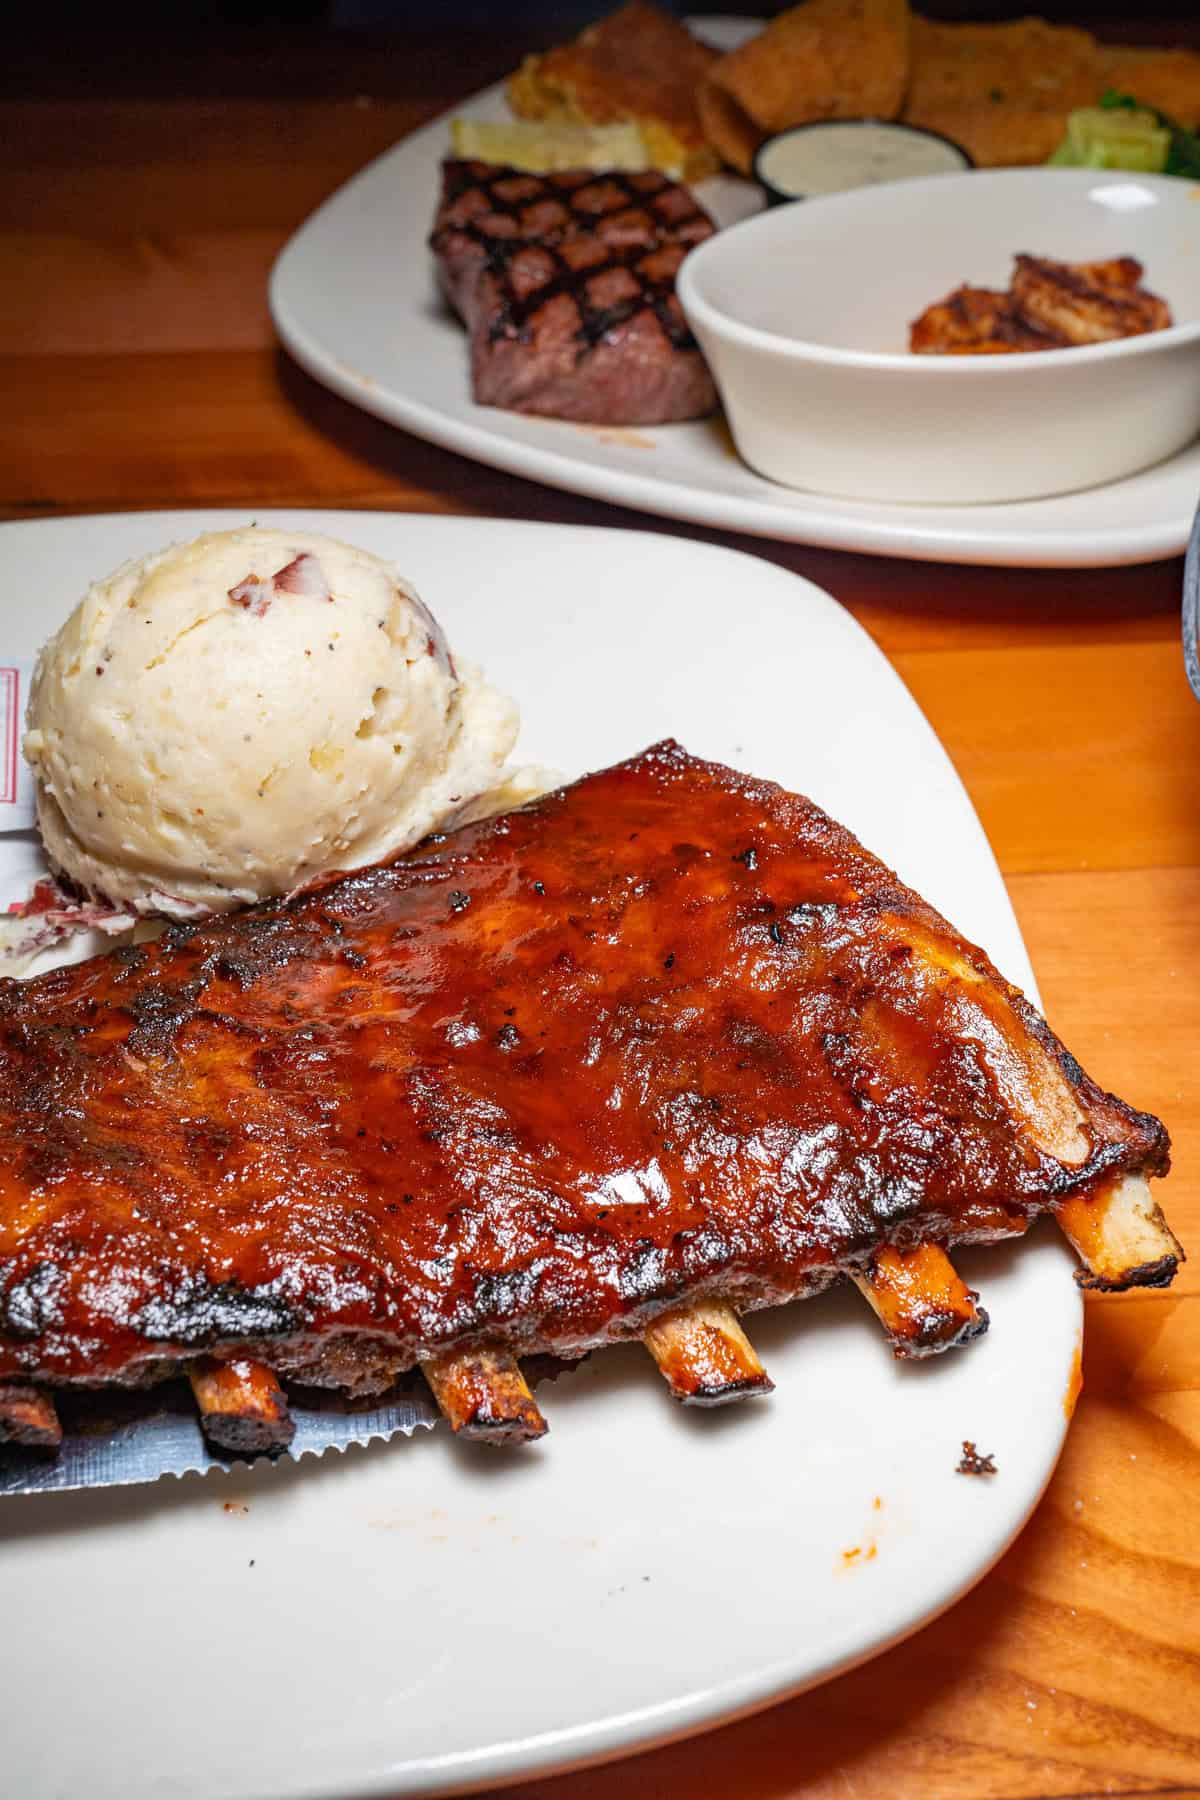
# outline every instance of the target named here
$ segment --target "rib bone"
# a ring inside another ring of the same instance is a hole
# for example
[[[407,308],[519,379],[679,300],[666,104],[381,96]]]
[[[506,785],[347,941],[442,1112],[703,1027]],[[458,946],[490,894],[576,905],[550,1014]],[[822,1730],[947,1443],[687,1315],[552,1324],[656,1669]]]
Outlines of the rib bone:
[[[1008,995],[973,966],[948,935],[931,931],[912,920],[886,914],[884,924],[916,952],[926,976],[959,990],[960,1030],[968,1030],[1009,1107],[1024,1120],[1031,1141],[1046,1153],[1070,1165],[1081,1165],[1090,1151],[1079,1101],[1058,1062],[1018,1016]]]
[[[462,1352],[450,1352],[423,1360],[421,1367],[441,1411],[456,1434],[474,1440],[497,1444],[526,1441],[544,1436],[548,1427],[514,1357],[502,1351],[479,1348]]]
[[[989,1316],[977,1303],[978,1296],[960,1279],[944,1249],[934,1243],[904,1251],[888,1245],[873,1254],[865,1268],[848,1271],[884,1325],[895,1356],[906,1358],[923,1357],[972,1338],[987,1330]]]
[[[20,1382],[0,1382],[0,1443],[11,1443],[28,1447],[55,1449],[61,1445],[63,1433],[53,1401],[41,1391]]]
[[[1092,1187],[1090,1191],[1062,1202],[1056,1209],[1057,1220],[1085,1266],[1076,1277],[1081,1286],[1101,1291],[1117,1291],[1136,1286],[1168,1286],[1185,1254],[1151,1196],[1147,1180],[1139,1174],[1121,1173]]]
[[[245,1454],[282,1451],[291,1441],[295,1429],[282,1388],[273,1372],[263,1363],[246,1360],[222,1362],[206,1359],[190,1368],[189,1377],[206,1436],[220,1448]]]
[[[643,1340],[677,1400],[687,1404],[717,1405],[773,1391],[773,1386],[733,1310],[725,1304],[704,1300],[661,1316],[643,1333]]]

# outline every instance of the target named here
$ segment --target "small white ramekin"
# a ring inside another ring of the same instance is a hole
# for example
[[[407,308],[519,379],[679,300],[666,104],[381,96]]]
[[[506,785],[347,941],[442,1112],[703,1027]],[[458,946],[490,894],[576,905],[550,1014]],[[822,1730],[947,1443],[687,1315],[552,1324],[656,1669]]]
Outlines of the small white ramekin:
[[[1180,179],[1083,170],[1041,168],[970,172],[888,184],[778,207],[719,233],[688,255],[677,278],[680,301],[716,379],[740,455],[760,474],[788,486],[861,500],[989,503],[1053,495],[1111,482],[1172,455],[1200,432],[1200,187]],[[1134,255],[1145,265],[1144,284],[1169,302],[1176,323],[1164,331],[1102,344],[1045,352],[984,356],[916,356],[907,351],[909,322],[960,284],[1005,289],[1018,252],[1073,262]]]

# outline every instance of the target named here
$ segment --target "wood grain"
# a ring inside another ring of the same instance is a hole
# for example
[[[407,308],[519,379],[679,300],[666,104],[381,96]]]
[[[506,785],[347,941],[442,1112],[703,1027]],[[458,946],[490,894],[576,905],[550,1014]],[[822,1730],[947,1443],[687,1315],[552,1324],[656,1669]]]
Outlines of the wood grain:
[[[830,588],[890,655],[946,744],[991,835],[1033,957],[1049,1017],[1097,1079],[1168,1119],[1176,1163],[1164,1196],[1184,1244],[1200,1245],[1200,712],[1184,686],[1178,648],[1179,562],[1113,571],[982,570],[889,562],[672,526],[541,488],[424,445],[361,414],[314,385],[274,347],[262,287],[272,258],[310,208],[397,137],[514,61],[523,46],[502,39],[336,42],[303,35],[179,49],[156,40],[134,67],[107,29],[60,66],[16,46],[0,78],[15,97],[1,108],[6,141],[21,148],[0,174],[0,515],[196,505],[339,505],[601,523],[734,544]],[[1083,1394],[1060,1467],[1031,1525],[990,1577],[940,1621],[860,1671],[707,1737],[609,1767],[517,1788],[529,1800],[620,1800],[620,1796],[737,1795],[749,1800],[1022,1800],[1200,1793],[1200,1254],[1169,1293],[1088,1301]],[[1185,41],[1179,20],[1144,21],[1145,38]]]
[[[1183,1242],[1193,1252],[1170,1293],[1200,1296],[1200,1090],[1184,1047],[1198,1025],[1197,972],[1200,967],[1200,868],[1011,876],[1008,884],[1039,981],[1047,1017],[1098,1082],[1168,1121],[1172,1137],[1173,1172],[1162,1192]],[[1111,1310],[1098,1301],[1089,1302],[1089,1328]],[[1137,1305],[1170,1304],[1170,1296],[1137,1298]],[[1134,1303],[1127,1299],[1111,1303],[1117,1311]],[[1200,1364],[1200,1336],[1194,1349]]]
[[[1200,807],[1180,771],[1200,768],[1200,712],[1187,684],[1175,635],[1165,642],[1124,644],[1116,655],[1112,646],[1062,644],[1049,655],[1044,647],[948,650],[895,658],[896,665],[926,712],[937,712],[937,728],[970,791],[1005,871],[1194,865],[1200,861]]]

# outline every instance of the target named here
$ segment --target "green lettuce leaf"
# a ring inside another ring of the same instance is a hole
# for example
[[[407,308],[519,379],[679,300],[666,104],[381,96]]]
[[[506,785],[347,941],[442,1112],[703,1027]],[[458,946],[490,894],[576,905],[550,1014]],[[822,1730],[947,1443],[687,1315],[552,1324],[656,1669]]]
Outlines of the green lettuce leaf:
[[[1152,113],[1160,127],[1170,133],[1170,141],[1164,173],[1200,181],[1200,137],[1188,130],[1168,115],[1127,94],[1109,90],[1100,98],[1100,107],[1110,110],[1134,110]]]

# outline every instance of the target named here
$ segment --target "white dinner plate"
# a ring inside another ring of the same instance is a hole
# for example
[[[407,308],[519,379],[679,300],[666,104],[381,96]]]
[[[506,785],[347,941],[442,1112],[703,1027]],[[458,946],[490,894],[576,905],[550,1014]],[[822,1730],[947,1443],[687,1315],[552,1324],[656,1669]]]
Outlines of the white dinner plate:
[[[1200,442],[1153,468],[1104,487],[1046,499],[993,505],[905,505],[842,500],[780,487],[741,463],[721,417],[686,424],[628,429],[593,427],[529,417],[476,405],[471,398],[466,335],[438,295],[427,239],[439,190],[439,164],[451,148],[447,117],[403,140],[344,186],[305,223],[277,260],[269,288],[277,331],[293,355],[317,379],[358,406],[417,435],[479,461],[547,484],[655,514],[790,541],[910,558],[1032,566],[1102,566],[1149,561],[1183,552],[1200,487]],[[697,193],[722,225],[759,209],[757,187],[724,175],[697,186]],[[501,86],[487,90],[454,109],[461,116],[496,120],[510,116]],[[731,45],[757,28],[750,20],[704,20],[702,33]]]
[[[895,1363],[871,1312],[852,1290],[755,1316],[750,1329],[777,1385],[773,1397],[713,1414],[677,1409],[640,1346],[608,1349],[543,1393],[551,1435],[507,1454],[456,1445],[445,1430],[295,1463],[166,1480],[153,1487],[13,1498],[0,1502],[4,1790],[25,1800],[87,1795],[89,1800],[331,1800],[461,1790],[629,1752],[759,1707],[871,1656],[947,1606],[986,1571],[1022,1526],[1051,1473],[1066,1427],[1063,1402],[1082,1323],[1066,1248],[1043,1226],[1027,1242],[959,1257],[993,1316],[987,1336],[926,1366]],[[760,559],[666,536],[413,515],[256,512],[260,523],[327,530],[396,560],[440,616],[452,641],[522,702],[522,752],[575,776],[673,733],[693,750],[806,790],[854,828],[1028,989],[1032,976],[1001,878],[967,797],[927,722],[870,638],[823,591]],[[87,582],[131,555],[246,517],[209,511],[0,525],[0,652],[25,655],[65,616]],[[994,1480],[964,1479],[954,1471],[964,1437],[997,1457]]]

